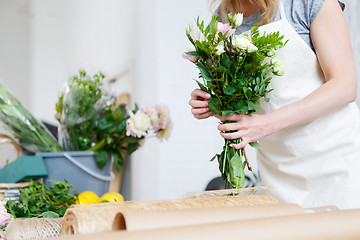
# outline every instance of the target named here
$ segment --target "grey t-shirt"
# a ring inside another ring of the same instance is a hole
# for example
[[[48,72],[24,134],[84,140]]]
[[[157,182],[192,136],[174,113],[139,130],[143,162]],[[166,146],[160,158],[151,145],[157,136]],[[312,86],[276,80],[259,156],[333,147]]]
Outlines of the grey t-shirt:
[[[283,0],[285,14],[287,19],[290,24],[295,30],[304,40],[312,49],[313,47],[311,42],[310,33],[310,25],[317,15],[321,8],[325,0]],[[259,12],[256,13],[249,17],[244,19],[243,24],[237,29],[236,34],[240,34],[241,33],[249,30],[255,23],[259,22],[260,18]],[[278,13],[274,18],[274,22],[275,21],[280,19],[280,11]],[[216,13],[219,14],[219,8]]]

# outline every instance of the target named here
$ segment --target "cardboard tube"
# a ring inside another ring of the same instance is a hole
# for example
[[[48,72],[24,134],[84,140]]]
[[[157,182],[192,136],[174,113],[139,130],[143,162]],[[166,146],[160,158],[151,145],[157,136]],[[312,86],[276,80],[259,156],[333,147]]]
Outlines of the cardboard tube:
[[[221,222],[235,221],[238,220],[259,218],[279,216],[300,214],[304,213],[303,208],[295,204],[279,204],[275,205],[267,205],[244,207],[231,207],[209,208],[172,210],[150,211],[124,211],[117,214],[114,221],[112,231],[121,230],[134,231],[159,228],[163,228],[183,226]]]
[[[360,213],[360,209],[342,210],[331,212],[324,212],[316,213],[274,217],[218,223],[171,228],[158,229],[128,232],[128,231],[107,232],[107,233],[68,237],[56,238],[57,239],[95,240],[100,239],[104,240],[111,239],[136,240],[185,240],[196,240],[200,239],[213,240],[225,239],[280,240],[340,240],[345,240],[360,239],[360,229],[359,225]]]
[[[222,197],[200,198],[195,198],[161,201],[141,202],[134,201],[115,203],[98,204],[72,207],[67,210],[63,218],[61,229],[61,234],[67,235],[95,233],[100,232],[111,231],[113,226],[116,215],[121,212],[133,210],[150,211],[159,210],[182,209],[209,208],[214,208],[228,206],[245,206],[260,205],[279,204],[278,200],[268,195],[247,195],[243,196],[232,196]]]

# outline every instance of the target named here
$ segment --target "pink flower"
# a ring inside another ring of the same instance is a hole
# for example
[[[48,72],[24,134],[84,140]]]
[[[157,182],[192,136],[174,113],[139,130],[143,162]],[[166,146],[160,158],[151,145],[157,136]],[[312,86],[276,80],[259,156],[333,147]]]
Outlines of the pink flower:
[[[233,35],[236,30],[237,29],[233,29],[229,23],[224,24],[220,22],[218,24],[218,32],[220,32],[224,34],[227,33],[226,36],[226,38],[228,38],[232,35]]]
[[[186,54],[186,51],[185,54],[184,52],[182,56],[184,56],[182,57],[190,61],[191,62],[196,63],[198,61],[199,57]]]
[[[0,226],[4,226],[8,224],[10,220],[11,216],[10,215],[7,211],[5,207],[0,207]]]

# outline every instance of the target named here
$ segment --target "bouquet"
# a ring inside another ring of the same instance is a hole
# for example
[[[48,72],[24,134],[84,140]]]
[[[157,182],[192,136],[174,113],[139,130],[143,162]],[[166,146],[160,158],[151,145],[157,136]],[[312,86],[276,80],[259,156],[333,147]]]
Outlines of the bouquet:
[[[171,125],[168,108],[162,105],[150,106],[140,109],[135,105],[135,110],[130,110],[126,103],[118,104],[116,98],[106,93],[102,88],[102,82],[104,75],[100,72],[91,77],[84,70],[80,70],[78,75],[73,76],[64,92],[60,95],[58,103],[56,105],[56,117],[60,124],[60,133],[61,137],[60,141],[65,150],[70,151],[94,151],[97,163],[100,168],[105,166],[109,158],[109,153],[113,156],[116,169],[119,171],[122,166],[124,161],[122,153],[126,152],[129,155],[139,148],[143,139],[150,136],[155,136],[161,139],[169,137]]]
[[[195,28],[191,23],[186,30],[186,34],[190,42],[186,47],[186,51],[183,56],[190,61],[195,64],[200,71],[199,78],[204,81],[196,81],[201,90],[208,92],[211,96],[208,102],[211,113],[223,116],[233,113],[244,114],[254,113],[259,110],[260,106],[259,100],[264,97],[266,101],[270,101],[265,95],[273,90],[268,88],[273,75],[283,75],[284,71],[279,60],[275,56],[277,50],[286,44],[278,32],[260,35],[258,27],[253,26],[250,31],[239,35],[235,35],[236,28],[242,24],[243,18],[241,13],[234,15],[230,13],[227,17],[228,23],[224,24],[219,21],[219,17],[214,16],[209,25],[205,27],[204,22],[197,19]],[[220,171],[227,187],[240,188],[244,186],[245,177],[244,172],[246,165],[250,168],[243,148],[238,150],[228,146],[232,143],[239,143],[241,139],[234,140],[226,140],[221,154],[216,154],[212,160],[217,158]],[[260,147],[256,141],[249,144],[256,149]]]
[[[34,118],[32,114],[0,83],[0,120],[4,122],[6,126],[14,137],[19,141],[20,145],[28,150],[35,152],[53,152],[62,150],[61,146],[59,145],[54,137],[41,122]]]

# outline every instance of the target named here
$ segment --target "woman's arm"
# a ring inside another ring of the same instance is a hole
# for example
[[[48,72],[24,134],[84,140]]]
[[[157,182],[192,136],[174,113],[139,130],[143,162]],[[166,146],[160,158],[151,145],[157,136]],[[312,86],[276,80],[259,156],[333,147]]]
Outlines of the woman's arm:
[[[318,59],[326,80],[325,84],[303,99],[297,102],[277,110],[264,115],[253,114],[247,115],[241,115],[233,114],[220,118],[221,122],[230,121],[236,121],[233,123],[219,125],[218,129],[220,130],[222,136],[227,139],[243,138],[243,141],[235,146],[237,149],[245,147],[250,142],[255,141],[274,133],[284,129],[308,123],[337,109],[355,100],[356,96],[356,74],[350,38],[345,19],[337,0],[325,0],[323,5],[317,16],[311,24],[310,31],[312,42],[317,54]],[[237,131],[232,133],[225,133],[225,131]]]

